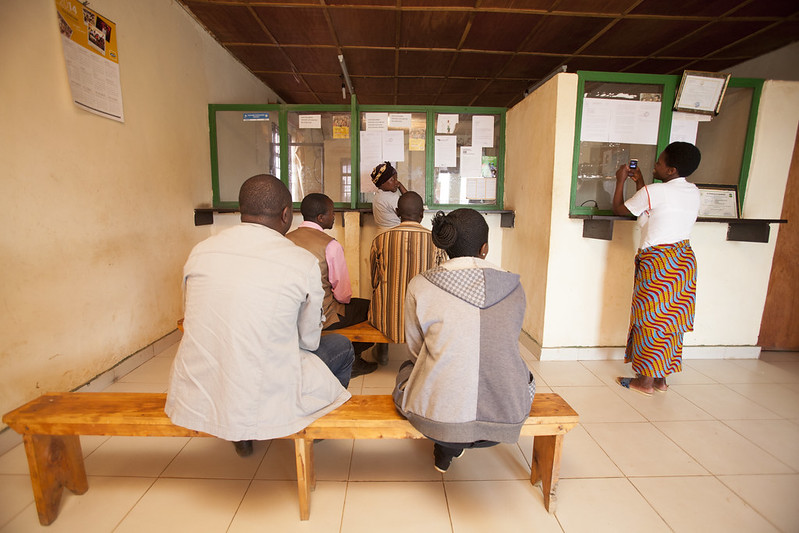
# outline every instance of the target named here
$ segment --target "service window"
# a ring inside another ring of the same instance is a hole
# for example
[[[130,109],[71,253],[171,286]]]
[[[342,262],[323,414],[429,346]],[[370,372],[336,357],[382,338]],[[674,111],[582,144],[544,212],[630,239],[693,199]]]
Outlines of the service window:
[[[290,189],[295,208],[308,193],[323,193],[330,197],[338,208],[369,208],[375,191],[370,176],[372,169],[381,162],[389,160],[398,171],[399,179],[409,190],[419,192],[429,209],[454,209],[463,205],[485,210],[502,209],[504,150],[505,108],[420,106],[358,106],[353,97],[352,105],[245,105],[209,104],[213,203],[214,208],[237,208],[238,192],[243,181],[255,174],[268,173],[279,177]]]
[[[338,111],[288,111],[287,116],[288,146],[288,185],[295,203],[301,202],[308,193],[323,193],[332,199],[335,204],[350,203],[351,195],[351,115],[349,107]]]
[[[360,188],[359,205],[371,204],[373,195],[377,190],[371,181],[370,173],[376,166],[384,161],[388,161],[397,169],[398,179],[408,190],[417,191],[423,198],[425,189],[427,134],[427,113],[423,111],[396,110],[386,111],[381,108],[368,108],[360,113]]]
[[[503,164],[501,131],[503,126],[504,115],[499,113],[488,113],[472,112],[451,113],[445,111],[433,113],[433,142],[432,203],[437,206],[486,205],[494,206],[501,202],[501,189],[500,171]]]
[[[694,183],[737,187],[739,206],[742,206],[751,157],[758,106],[763,80],[731,78],[718,115],[673,112],[673,105],[680,76],[584,72],[578,72],[579,80],[570,215],[612,215],[612,199],[615,188],[615,172],[623,163],[636,159],[646,182],[651,183],[654,164],[659,154],[671,141],[684,141],[694,143],[702,152],[702,162],[698,170],[688,179]],[[624,197],[629,199],[635,192],[635,184],[630,180],[625,183]]]
[[[260,107],[255,109],[244,106],[226,106],[234,109],[209,109],[209,117],[211,132],[212,182],[213,190],[213,206],[218,207],[237,207],[239,190],[242,183],[251,176],[264,173],[280,176],[280,155],[279,110]]]
[[[642,82],[622,81],[617,74],[611,80],[586,79],[582,81],[578,99],[578,115],[576,147],[572,194],[572,214],[587,214],[612,210],[612,200],[615,189],[615,174],[618,168],[632,159],[636,159],[646,181],[652,182],[651,171],[657,158],[664,115],[669,115],[673,99],[673,82],[669,84],[657,77],[640,76]],[[625,185],[625,198],[629,198],[635,191],[635,184],[630,179]]]
[[[758,107],[763,80],[732,78],[727,89],[718,115],[713,117],[703,117],[690,126],[689,132],[695,132],[695,143],[702,153],[702,161],[698,170],[687,179],[693,183],[719,185],[736,185],[738,190],[739,208],[742,208],[748,175]],[[677,123],[672,123],[672,138]]]

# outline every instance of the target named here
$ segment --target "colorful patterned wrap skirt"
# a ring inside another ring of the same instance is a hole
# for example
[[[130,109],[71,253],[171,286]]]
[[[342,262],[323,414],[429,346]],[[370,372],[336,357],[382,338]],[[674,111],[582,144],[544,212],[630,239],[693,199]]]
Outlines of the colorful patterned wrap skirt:
[[[686,331],[693,331],[696,288],[696,258],[687,239],[673,244],[655,246],[639,251],[635,261],[635,281],[633,293],[630,325],[624,362],[631,362],[634,372],[645,376],[661,378],[681,370],[683,336]]]

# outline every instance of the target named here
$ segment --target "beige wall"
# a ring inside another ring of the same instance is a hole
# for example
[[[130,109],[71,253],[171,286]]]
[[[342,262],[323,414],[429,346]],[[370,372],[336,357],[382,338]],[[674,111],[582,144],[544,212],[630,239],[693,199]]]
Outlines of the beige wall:
[[[539,278],[534,284],[527,281],[528,307],[525,329],[544,359],[581,359],[619,357],[626,340],[633,275],[633,260],[639,237],[635,222],[615,221],[613,240],[607,241],[582,238],[582,221],[568,218],[577,85],[575,75],[561,74],[515,107],[508,115],[508,160],[506,205],[517,210],[517,228],[505,238],[503,267]],[[770,242],[765,244],[726,241],[727,224],[699,222],[695,227],[691,239],[699,264],[697,299],[696,331],[686,335],[686,357],[756,357],[759,350],[756,345],[778,226],[772,225]],[[754,150],[743,215],[748,218],[779,218],[799,115],[799,82],[768,81],[764,86],[755,138]],[[517,163],[537,168],[542,178],[549,172],[552,177],[551,212],[539,216],[551,214],[548,245],[542,237],[529,233],[527,218],[534,215],[528,211],[546,208],[521,189],[515,169]],[[546,103],[558,111],[535,113],[537,129],[541,130],[544,140],[512,140],[521,122],[528,125],[533,123],[520,112],[535,104],[537,96],[548,100],[553,94],[557,85],[557,101]],[[546,280],[546,302],[531,301],[531,294],[540,293],[541,278]],[[542,145],[554,146],[554,157],[549,159],[540,155]],[[540,271],[547,255],[546,270]]]
[[[5,0],[2,8],[6,27],[0,33],[0,125],[0,180],[4,202],[0,217],[0,269],[3,279],[0,291],[0,414],[45,391],[71,390],[173,330],[181,311],[180,278],[183,263],[192,246],[210,233],[208,228],[193,226],[193,207],[211,201],[207,103],[245,103],[275,101],[274,94],[233,59],[173,0],[92,0],[90,7],[116,22],[125,120],[124,125],[86,112],[72,104],[53,1]]]
[[[515,210],[515,227],[511,230],[505,230],[503,236],[502,266],[506,269],[520,274],[527,301],[523,331],[539,344],[543,335],[550,239],[550,221],[552,214],[553,174],[556,164],[557,126],[566,123],[569,116],[574,120],[575,109],[560,109],[558,103],[565,100],[558,95],[565,85],[576,85],[576,75],[560,76],[552,79],[507,112],[506,121],[506,157],[504,199],[505,209]],[[557,121],[558,112],[565,114],[562,122]]]

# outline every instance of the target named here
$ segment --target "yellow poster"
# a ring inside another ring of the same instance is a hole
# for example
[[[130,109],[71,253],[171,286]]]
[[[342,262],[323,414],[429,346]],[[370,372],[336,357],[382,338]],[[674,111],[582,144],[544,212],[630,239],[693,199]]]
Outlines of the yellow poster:
[[[122,122],[124,121],[118,59],[116,25],[110,20],[85,6],[76,0],[55,0],[59,29],[62,39],[63,48],[70,86],[74,103],[87,111]]]
[[[414,127],[410,129],[409,144],[409,151],[425,151],[425,131],[424,127]]]
[[[333,139],[349,139],[350,134],[351,115],[333,115]]]

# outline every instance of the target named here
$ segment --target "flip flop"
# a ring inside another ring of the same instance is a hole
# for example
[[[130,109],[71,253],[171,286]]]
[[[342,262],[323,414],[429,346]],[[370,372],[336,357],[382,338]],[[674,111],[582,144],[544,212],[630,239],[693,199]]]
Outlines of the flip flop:
[[[632,388],[629,383],[636,378],[624,377],[617,377],[615,381],[618,384],[623,387],[636,392],[645,396],[652,396],[653,393],[640,390],[636,388]]]
[[[664,383],[665,387],[663,388],[659,388],[653,384],[653,390],[658,392],[661,393],[665,393],[668,391],[669,387],[669,385]]]

